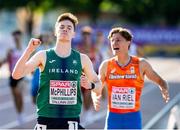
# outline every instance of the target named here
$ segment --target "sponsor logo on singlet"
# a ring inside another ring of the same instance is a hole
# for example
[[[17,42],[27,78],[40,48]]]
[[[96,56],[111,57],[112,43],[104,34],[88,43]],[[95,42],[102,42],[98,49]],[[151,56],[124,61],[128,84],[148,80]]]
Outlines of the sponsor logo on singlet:
[[[55,60],[50,60],[49,63],[51,64],[57,61]]]
[[[113,86],[112,89],[111,102],[111,106],[112,108],[121,109],[134,109],[135,107],[135,101],[136,89],[132,87],[117,87]]]
[[[77,66],[75,65],[77,65],[77,60],[73,60],[73,65]]]
[[[110,71],[109,78],[110,80],[114,80],[115,78],[115,80],[120,79],[136,79],[137,77],[137,75],[136,75],[134,66],[131,66],[129,72],[130,73],[124,74],[118,74],[114,72],[116,72],[116,68],[114,68]]]
[[[65,105],[72,105],[77,104],[77,81],[70,81],[54,80],[50,80],[50,84],[49,99],[50,97],[49,102],[50,104]]]
[[[137,75],[135,74],[123,74],[125,75],[117,74],[109,74],[109,79],[136,79],[137,77]]]

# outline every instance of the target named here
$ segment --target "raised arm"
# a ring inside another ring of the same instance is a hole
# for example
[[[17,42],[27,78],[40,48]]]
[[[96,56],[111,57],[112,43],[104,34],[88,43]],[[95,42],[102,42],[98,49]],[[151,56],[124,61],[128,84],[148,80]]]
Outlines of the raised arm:
[[[46,52],[41,51],[37,53],[33,56],[30,58],[31,55],[40,44],[42,42],[38,39],[36,39],[32,38],[29,42],[28,46],[27,47],[22,55],[16,64],[12,74],[12,77],[15,79],[19,79],[30,73],[37,67],[38,67],[43,64],[43,62],[42,64],[44,57],[45,59],[45,55],[44,53]]]
[[[158,84],[161,91],[162,96],[166,103],[167,101],[168,103],[169,99],[168,84],[161,76],[156,73],[152,67],[145,59],[141,59],[140,64],[140,69],[142,70],[142,74],[147,76],[147,78],[151,80],[157,84]]]

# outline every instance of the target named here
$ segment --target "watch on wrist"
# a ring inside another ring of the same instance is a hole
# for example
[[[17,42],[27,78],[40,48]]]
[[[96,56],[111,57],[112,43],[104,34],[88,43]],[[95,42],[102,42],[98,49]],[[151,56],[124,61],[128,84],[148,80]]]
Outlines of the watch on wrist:
[[[95,87],[95,83],[91,82],[91,88],[88,90],[93,90]]]

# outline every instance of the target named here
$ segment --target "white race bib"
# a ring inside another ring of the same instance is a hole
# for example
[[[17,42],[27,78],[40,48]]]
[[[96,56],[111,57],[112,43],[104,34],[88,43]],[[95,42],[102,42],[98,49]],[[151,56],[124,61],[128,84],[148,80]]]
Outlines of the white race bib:
[[[132,87],[117,87],[113,86],[112,89],[111,102],[111,106],[112,108],[121,109],[134,109],[135,107],[135,101],[136,93],[136,89]]]
[[[47,128],[47,126],[45,125],[40,124],[36,124],[35,128],[33,129],[36,130],[46,130]]]
[[[72,105],[77,104],[77,81],[68,81],[54,80],[50,80],[50,84],[49,99],[50,97],[49,102],[50,104],[65,105]]]
[[[70,130],[78,130],[78,122],[74,121],[68,121],[69,128],[67,129]]]

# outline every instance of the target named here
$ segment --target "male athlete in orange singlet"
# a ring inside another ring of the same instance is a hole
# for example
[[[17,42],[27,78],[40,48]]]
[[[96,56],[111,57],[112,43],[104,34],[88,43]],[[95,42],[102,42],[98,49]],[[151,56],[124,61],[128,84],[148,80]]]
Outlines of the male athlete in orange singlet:
[[[145,59],[129,55],[128,51],[132,40],[132,36],[131,32],[127,29],[119,27],[116,27],[111,30],[108,37],[109,38],[114,57],[104,61],[101,65],[99,69],[99,75],[104,87],[106,83],[108,90],[108,110],[106,122],[105,129],[141,129],[142,127],[141,121],[140,102],[141,93],[144,86],[144,76],[146,75],[149,79],[158,84],[165,102],[168,102],[169,99],[168,86],[167,82],[163,79],[155,72],[151,66]]]

